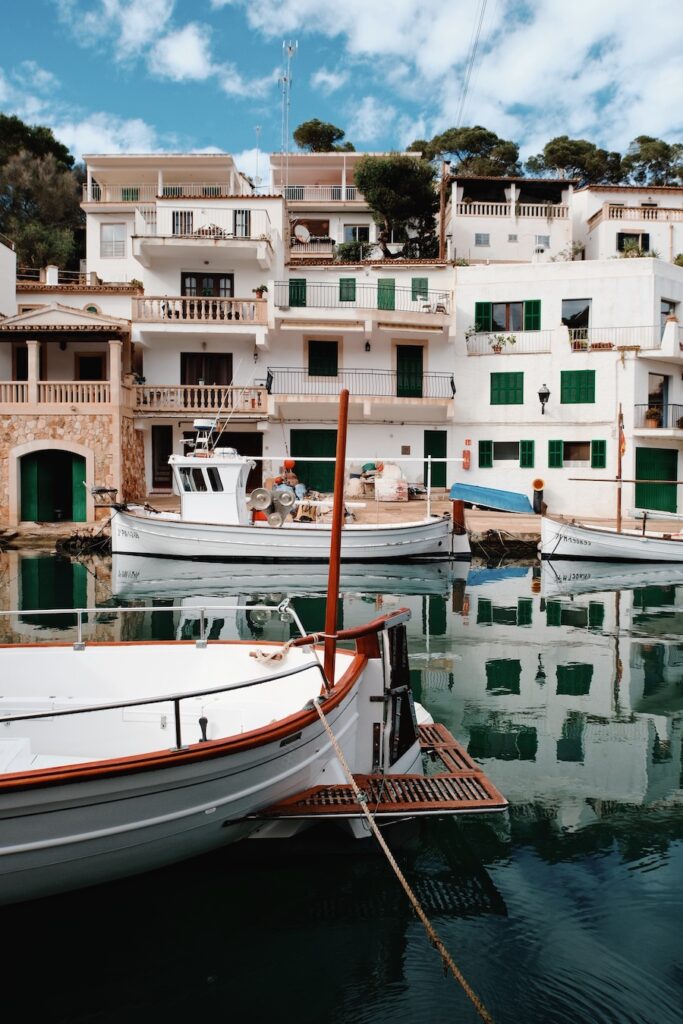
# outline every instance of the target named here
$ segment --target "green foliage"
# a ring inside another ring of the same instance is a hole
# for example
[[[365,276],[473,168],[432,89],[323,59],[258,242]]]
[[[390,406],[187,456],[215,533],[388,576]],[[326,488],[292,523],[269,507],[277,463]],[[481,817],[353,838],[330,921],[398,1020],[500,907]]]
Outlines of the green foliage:
[[[17,117],[0,114],[0,165],[4,165],[12,155],[16,155],[23,150],[28,152],[37,157],[45,156],[51,154],[59,165],[67,169],[73,168],[74,158],[69,152],[67,147],[57,141],[50,129],[44,126],[29,126]]]
[[[648,136],[642,135],[632,141],[623,160],[624,172],[635,185],[675,185],[683,183],[683,144],[669,144],[663,140]]]
[[[361,261],[364,255],[370,252],[374,247],[371,243],[354,241],[341,243],[335,247],[335,262],[348,263],[356,263]]]
[[[644,257],[651,258],[659,258],[659,252],[655,250],[645,250],[635,241],[625,241],[623,251],[619,253],[618,258],[640,258]]]
[[[677,254],[673,261],[674,265],[680,266],[683,267],[683,253],[679,253],[681,254]]]
[[[64,267],[75,249],[74,232],[66,228],[59,228],[33,221],[29,221],[17,225],[13,230],[11,236],[15,244],[18,261],[22,266],[41,268],[49,264]]]
[[[354,145],[347,141],[343,142],[345,131],[330,123],[324,122],[314,118],[299,125],[293,132],[293,137],[297,146],[304,151],[311,152],[354,151]]]
[[[410,151],[421,151],[427,160],[450,159],[452,163],[451,171],[455,174],[477,176],[497,176],[518,175],[520,170],[518,145],[511,141],[502,139],[493,132],[479,126],[450,128],[440,134],[434,136],[431,141],[416,140],[408,147]]]
[[[528,159],[526,163],[526,171],[531,174],[538,175],[550,174],[557,177],[568,178],[578,178],[589,183],[615,183],[621,181],[623,177],[620,154],[595,147],[594,143],[584,139],[572,139],[565,135],[551,139],[545,146],[542,153]]]
[[[434,233],[434,219],[438,206],[438,196],[434,187],[434,167],[426,161],[400,154],[379,157],[365,156],[358,161],[355,171],[355,182],[370,208],[378,224],[388,233],[394,230],[409,229],[416,233],[420,243],[425,245]]]
[[[38,158],[25,150],[10,157],[0,169],[0,231],[15,241],[19,265],[42,267],[49,262],[63,267],[75,249],[75,231],[83,225],[83,216],[80,209],[77,180],[73,173],[58,162],[52,153]]]

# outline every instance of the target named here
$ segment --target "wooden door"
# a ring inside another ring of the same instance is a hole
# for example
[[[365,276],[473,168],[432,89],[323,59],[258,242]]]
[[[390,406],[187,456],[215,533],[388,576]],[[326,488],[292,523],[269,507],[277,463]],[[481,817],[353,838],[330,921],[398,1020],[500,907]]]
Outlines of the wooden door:
[[[173,450],[173,427],[166,425],[152,425],[152,489],[159,489],[166,490],[172,487],[172,472],[168,462]]]
[[[434,458],[445,458],[447,454],[447,431],[429,430],[424,430],[424,455]],[[431,487],[445,488],[447,484],[447,463],[433,463],[431,467]],[[428,466],[425,461],[424,470],[424,479],[426,487],[428,476]]]
[[[330,430],[291,429],[290,442],[291,457],[295,459],[299,457],[334,457],[336,453],[337,430]],[[335,462],[303,462],[294,468],[299,481],[306,484],[310,489],[329,494],[333,490],[335,466]]]
[[[423,346],[407,345],[398,345],[397,350],[397,397],[423,397]]]
[[[636,507],[671,512],[677,512],[677,489],[675,484],[665,482],[677,480],[678,451],[674,449],[661,449],[646,447],[636,448],[636,479],[660,480],[664,482],[649,484],[636,484],[635,499]]]

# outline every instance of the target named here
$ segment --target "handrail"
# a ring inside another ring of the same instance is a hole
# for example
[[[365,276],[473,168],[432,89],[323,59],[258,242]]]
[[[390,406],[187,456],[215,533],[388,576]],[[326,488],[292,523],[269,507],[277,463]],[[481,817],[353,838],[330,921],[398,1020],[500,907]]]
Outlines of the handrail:
[[[402,607],[395,612],[386,614],[360,626],[353,627],[335,632],[330,639],[336,640],[355,640],[382,631],[409,620],[411,616],[410,610]],[[293,647],[307,646],[319,640],[322,634],[311,634],[295,639],[292,643]]]

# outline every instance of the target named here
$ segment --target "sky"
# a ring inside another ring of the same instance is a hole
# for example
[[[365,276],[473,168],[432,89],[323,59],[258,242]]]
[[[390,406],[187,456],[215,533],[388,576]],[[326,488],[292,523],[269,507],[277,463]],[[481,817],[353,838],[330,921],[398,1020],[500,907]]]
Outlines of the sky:
[[[539,152],[548,139],[566,133],[621,152],[640,133],[683,142],[683,0],[392,0],[32,0],[28,3],[4,0],[0,57],[0,111],[49,126],[79,159],[86,153],[228,151],[246,173],[254,174],[258,155],[282,149],[283,40],[299,44],[291,66],[290,127],[315,116],[340,126],[357,149],[377,152],[403,149],[416,138],[427,138],[456,124],[480,124],[519,143],[523,157]],[[483,10],[476,60],[467,76],[468,58]],[[264,176],[266,160],[260,155],[259,173]]]

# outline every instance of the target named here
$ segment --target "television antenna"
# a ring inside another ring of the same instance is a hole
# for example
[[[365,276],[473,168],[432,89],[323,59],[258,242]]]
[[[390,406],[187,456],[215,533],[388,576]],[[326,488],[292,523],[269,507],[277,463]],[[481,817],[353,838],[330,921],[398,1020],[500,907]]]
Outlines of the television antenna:
[[[260,125],[256,125],[254,129],[256,140],[255,169],[255,174],[253,178],[253,183],[256,189],[261,185],[262,180],[259,174],[260,146],[260,138],[262,129]]]
[[[284,41],[282,45],[284,61],[283,73],[279,80],[282,92],[282,138],[281,149],[284,159],[284,186],[288,185],[289,128],[289,121],[292,77],[291,72],[291,63],[298,49],[298,42]]]

